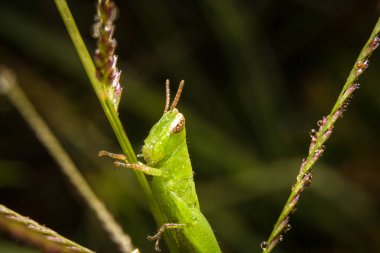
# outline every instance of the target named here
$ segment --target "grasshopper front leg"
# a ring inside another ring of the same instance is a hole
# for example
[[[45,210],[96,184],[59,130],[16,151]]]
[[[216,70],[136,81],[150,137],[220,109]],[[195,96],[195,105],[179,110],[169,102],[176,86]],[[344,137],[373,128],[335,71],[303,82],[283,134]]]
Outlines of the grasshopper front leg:
[[[125,155],[121,154],[117,154],[102,150],[98,154],[99,157],[106,156],[122,161],[116,161],[115,160],[114,165],[118,167],[123,167],[135,170],[140,171],[148,175],[155,176],[162,176],[162,171],[159,169],[151,167],[139,162],[137,163],[129,163]]]

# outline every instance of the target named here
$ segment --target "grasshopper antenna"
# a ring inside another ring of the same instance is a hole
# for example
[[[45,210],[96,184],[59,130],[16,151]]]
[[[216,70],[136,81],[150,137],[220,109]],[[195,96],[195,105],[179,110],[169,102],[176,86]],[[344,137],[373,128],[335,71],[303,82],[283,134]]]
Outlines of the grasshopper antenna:
[[[177,105],[179,101],[183,88],[185,82],[183,81],[185,80],[182,80],[179,85],[179,87],[177,91],[176,95],[170,108],[170,110],[174,110],[172,109],[176,108]]]
[[[165,82],[166,88],[166,101],[165,108],[164,112],[167,112],[169,108],[170,104],[170,83],[169,79],[166,79],[166,84]]]

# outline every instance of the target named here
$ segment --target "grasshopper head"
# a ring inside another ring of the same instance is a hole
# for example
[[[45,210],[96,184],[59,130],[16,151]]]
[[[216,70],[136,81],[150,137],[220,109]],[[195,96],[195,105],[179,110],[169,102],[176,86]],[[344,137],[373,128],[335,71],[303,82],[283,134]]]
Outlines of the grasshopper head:
[[[183,81],[181,82],[175,98],[172,104],[169,109],[170,100],[169,91],[169,83],[167,79],[166,86],[166,91],[167,91],[165,112],[159,121],[154,125],[145,141],[142,151],[144,158],[148,164],[152,166],[170,157],[171,154],[184,142],[186,137],[185,126],[185,119],[183,115],[175,108],[178,102],[184,83]]]

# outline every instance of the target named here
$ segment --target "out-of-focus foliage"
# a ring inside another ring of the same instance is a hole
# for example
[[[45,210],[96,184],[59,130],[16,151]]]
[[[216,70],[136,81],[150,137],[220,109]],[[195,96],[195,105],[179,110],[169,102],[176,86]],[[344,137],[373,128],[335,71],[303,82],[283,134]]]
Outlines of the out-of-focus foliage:
[[[116,29],[119,60],[124,90],[119,111],[129,137],[138,153],[150,128],[160,117],[164,108],[164,79],[170,78],[173,84],[184,78],[187,82],[179,107],[186,117],[189,145],[201,207],[215,230],[224,252],[259,252],[259,242],[267,238],[288,195],[302,159],[306,155],[309,142],[308,132],[322,116],[329,112],[358,54],[368,37],[379,15],[380,5],[374,1],[235,1],[229,0],[207,1],[117,1],[120,11]],[[88,81],[53,2],[42,0],[0,1],[0,63],[14,69],[23,88],[56,134],[94,189],[114,214],[142,252],[152,252],[153,246],[145,237],[156,229],[142,194],[132,172],[124,170],[113,170],[110,160],[99,160],[96,155],[99,149],[119,151],[114,137]],[[379,236],[380,188],[379,126],[380,110],[380,57],[376,51],[369,68],[361,80],[361,86],[344,117],[337,125],[323,157],[316,166],[313,184],[304,193],[297,211],[291,219],[292,229],[276,252],[380,252]],[[0,203],[34,219],[75,241],[99,252],[117,252],[97,221],[77,196],[56,165],[9,101],[3,95],[0,99]],[[96,45],[90,31],[95,11],[95,1],[67,1],[90,50]],[[0,243],[0,253],[11,246]],[[24,249],[11,252],[33,252]]]

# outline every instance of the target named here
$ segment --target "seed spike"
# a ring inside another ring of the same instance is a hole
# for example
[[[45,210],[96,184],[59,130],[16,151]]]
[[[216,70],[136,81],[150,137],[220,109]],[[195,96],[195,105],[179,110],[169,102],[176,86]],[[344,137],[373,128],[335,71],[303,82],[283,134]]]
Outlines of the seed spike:
[[[179,101],[183,88],[185,82],[183,81],[185,80],[182,80],[179,85],[179,87],[177,91],[176,95],[170,108],[170,110],[171,110],[175,109]]]
[[[170,83],[169,79],[166,79],[166,84],[165,82],[166,88],[166,101],[165,108],[164,112],[167,112],[169,110],[170,102]]]

